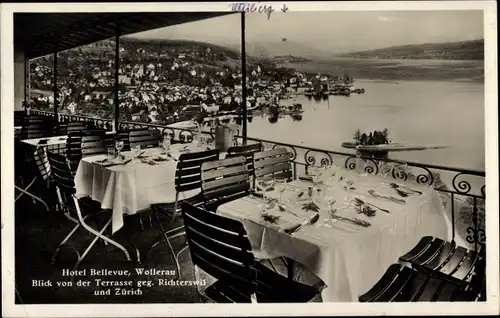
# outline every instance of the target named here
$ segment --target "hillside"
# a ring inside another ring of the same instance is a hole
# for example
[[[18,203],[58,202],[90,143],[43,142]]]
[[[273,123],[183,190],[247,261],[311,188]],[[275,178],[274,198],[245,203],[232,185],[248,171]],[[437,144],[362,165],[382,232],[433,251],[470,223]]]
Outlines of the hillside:
[[[130,37],[125,37],[120,40],[120,44],[125,47],[133,48],[139,48],[142,46],[152,49],[160,50],[163,48],[167,48],[170,50],[173,48],[180,51],[187,50],[207,49],[208,47],[214,54],[221,53],[230,58],[236,59],[240,57],[240,53],[234,49],[222,46],[204,42],[193,41],[187,40],[147,39],[138,39]]]
[[[379,49],[348,53],[340,55],[339,57],[346,57],[360,59],[426,59],[457,60],[484,60],[484,39],[480,40],[467,41],[444,43],[430,43],[415,45],[398,46]]]

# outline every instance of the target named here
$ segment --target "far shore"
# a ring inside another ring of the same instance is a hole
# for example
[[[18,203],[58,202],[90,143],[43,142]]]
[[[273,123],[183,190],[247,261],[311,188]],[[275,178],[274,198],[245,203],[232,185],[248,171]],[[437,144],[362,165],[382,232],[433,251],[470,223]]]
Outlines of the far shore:
[[[342,77],[346,74],[357,79],[385,81],[424,80],[447,81],[462,81],[479,83],[484,82],[484,61],[428,60],[394,60],[352,59],[343,59],[335,59],[319,61],[313,61],[297,63],[288,63],[287,67],[294,68],[298,71],[309,73],[328,73]]]

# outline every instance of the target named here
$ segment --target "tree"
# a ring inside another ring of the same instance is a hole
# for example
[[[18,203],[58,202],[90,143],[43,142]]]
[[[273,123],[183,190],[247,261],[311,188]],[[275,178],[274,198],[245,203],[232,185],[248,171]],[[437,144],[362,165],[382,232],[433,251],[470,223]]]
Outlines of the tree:
[[[354,134],[353,138],[358,142],[359,142],[361,138],[361,134],[360,129],[357,129],[355,133]]]
[[[366,133],[363,133],[360,138],[360,144],[362,145],[366,145],[368,140],[368,135],[367,137]]]

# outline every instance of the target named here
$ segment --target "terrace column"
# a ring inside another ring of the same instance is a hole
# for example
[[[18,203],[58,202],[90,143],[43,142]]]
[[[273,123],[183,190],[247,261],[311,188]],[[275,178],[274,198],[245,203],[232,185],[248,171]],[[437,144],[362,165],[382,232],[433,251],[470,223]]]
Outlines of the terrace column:
[[[26,60],[25,53],[21,50],[15,47],[14,54],[14,110],[21,110],[22,103],[23,99],[26,100],[26,91],[25,86],[26,80]],[[24,82],[22,81],[24,76]]]
[[[241,49],[242,59],[242,105],[241,109],[242,115],[242,131],[243,145],[246,145],[247,141],[247,89],[246,84],[247,86],[246,79],[246,59],[245,36],[245,12],[241,12],[241,41],[242,45]]]
[[[119,82],[119,45],[120,29],[120,25],[118,16],[116,17],[115,28],[115,68],[114,73],[115,79],[114,102],[114,110],[115,114],[114,123],[114,130],[118,132],[119,124],[119,94],[118,90]]]
[[[57,96],[58,98],[57,89],[58,91],[57,84],[57,51],[53,54],[54,56],[53,69],[54,79],[53,77],[54,85],[54,115],[56,120],[56,124],[58,127],[59,123],[59,120],[57,108],[58,108],[58,101]]]

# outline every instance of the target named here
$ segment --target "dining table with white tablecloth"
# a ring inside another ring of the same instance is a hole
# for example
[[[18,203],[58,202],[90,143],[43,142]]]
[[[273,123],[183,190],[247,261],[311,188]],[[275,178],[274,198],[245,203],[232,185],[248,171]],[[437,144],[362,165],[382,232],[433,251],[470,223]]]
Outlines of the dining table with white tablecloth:
[[[316,182],[297,180],[286,183],[275,183],[272,187],[258,195],[252,195],[221,205],[217,210],[218,214],[242,221],[254,249],[286,257],[303,265],[322,280],[326,286],[322,292],[323,302],[357,302],[359,296],[369,290],[382,276],[388,267],[406,253],[424,236],[429,235],[451,240],[443,207],[435,190],[431,187],[418,184],[400,182],[373,175],[361,174],[342,168],[332,167],[323,173]],[[320,217],[316,223],[303,225],[297,231],[290,234],[287,230],[294,229],[298,225],[312,219],[317,213]]]
[[[152,148],[144,149],[138,154],[133,155],[135,150],[120,153],[125,157],[120,162],[110,161],[108,155],[100,155],[81,158],[75,177],[77,196],[88,196],[101,203],[101,209],[112,209],[112,228],[113,234],[124,226],[123,215],[131,215],[149,208],[153,204],[174,202],[176,193],[175,186],[175,176],[178,159],[182,153],[199,151],[203,150],[193,143],[189,144],[175,144],[170,146],[169,156],[165,155],[162,148]],[[180,199],[186,199],[198,194],[201,190],[192,190],[180,193]]]

